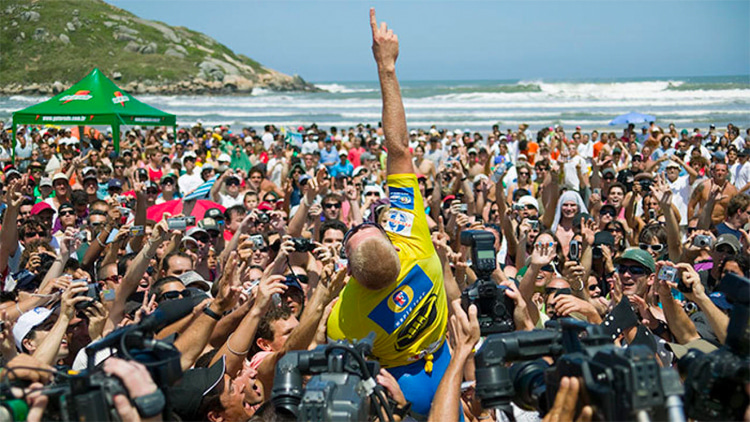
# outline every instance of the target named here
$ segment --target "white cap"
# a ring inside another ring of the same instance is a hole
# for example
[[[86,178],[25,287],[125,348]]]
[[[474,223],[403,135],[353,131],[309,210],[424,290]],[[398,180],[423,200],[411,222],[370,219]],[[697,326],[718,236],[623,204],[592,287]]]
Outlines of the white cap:
[[[66,174],[62,173],[56,173],[53,177],[52,179],[53,183],[58,180],[63,180],[67,182],[69,182],[68,178],[67,178]]]
[[[22,352],[22,341],[35,327],[45,322],[53,312],[53,310],[42,307],[37,307],[22,314],[18,319],[12,330],[14,337],[17,349]]]
[[[340,155],[338,156],[345,155],[343,156],[348,156],[348,151],[345,149],[340,149],[342,150],[339,150],[338,154]]]
[[[539,205],[537,199],[530,195],[527,195],[520,197],[518,201],[518,204],[526,206],[527,205],[532,205],[535,209],[539,210]]]
[[[227,153],[223,153],[221,154],[220,154],[217,160],[219,162],[231,162],[231,158]]]
[[[352,173],[352,177],[356,177],[357,176],[361,173],[368,170],[366,167],[362,166],[355,167]]]
[[[191,158],[189,157],[196,158],[197,158],[197,155],[192,151],[186,151],[183,155],[182,157],[182,161],[183,165],[186,158]]]
[[[194,271],[187,271],[178,277],[186,287],[196,287],[202,290],[206,291],[210,291],[211,287],[211,283],[207,281],[198,273]]]

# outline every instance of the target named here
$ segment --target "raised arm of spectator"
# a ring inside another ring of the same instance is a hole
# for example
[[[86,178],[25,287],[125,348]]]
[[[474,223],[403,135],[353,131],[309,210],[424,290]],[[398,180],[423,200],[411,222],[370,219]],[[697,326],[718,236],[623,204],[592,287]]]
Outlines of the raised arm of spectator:
[[[382,113],[383,126],[385,137],[385,145],[388,152],[387,159],[387,174],[402,174],[414,172],[411,156],[408,145],[408,134],[405,113],[398,80],[396,74],[395,66],[399,51],[399,44],[397,35],[382,21],[378,27],[374,8],[370,8],[370,20],[373,43],[372,48],[377,67],[380,82],[383,108]]]
[[[221,202],[220,194],[224,181],[229,174],[233,174],[233,170],[229,169],[220,175],[212,186],[210,192],[210,196],[213,201],[219,203]]]
[[[147,205],[145,193],[145,184],[137,181],[134,185],[134,190],[136,194],[136,201],[135,216],[133,224],[135,226],[145,226],[147,218]],[[129,242],[130,248],[134,251],[139,250],[142,248],[145,237],[145,229],[143,234],[131,238]]]
[[[110,314],[110,319],[115,326],[122,320],[127,299],[137,288],[152,259],[154,258],[157,250],[163,241],[169,233],[167,223],[167,219],[170,215],[165,213],[162,220],[155,225],[150,236],[145,245],[133,260],[129,266],[121,282],[116,288],[116,293]]]
[[[90,269],[106,247],[105,243],[110,234],[111,230],[113,230],[113,224],[109,218],[100,232],[94,237],[93,241],[89,243],[89,246],[84,255],[81,264],[85,269]]]
[[[10,256],[15,255],[18,249],[18,230],[17,223],[20,207],[24,198],[21,190],[25,185],[25,181],[28,181],[28,176],[24,176],[20,179],[14,180],[10,185],[6,187],[5,202],[7,207],[4,213],[2,225],[0,229],[0,273],[4,273],[8,265]]]
[[[75,239],[74,236],[77,232],[76,229],[68,228],[60,241],[60,251],[56,256],[55,260],[50,267],[38,289],[40,291],[44,290],[49,283],[63,274],[64,268],[70,256],[71,252],[77,250],[81,243],[80,239]]]
[[[541,268],[550,263],[554,259],[556,252],[554,245],[551,247],[548,245],[537,242],[534,247],[531,257],[531,261],[519,285],[519,291],[526,302],[528,311],[533,323],[536,324],[539,319],[539,311],[532,299],[534,292],[536,280]]]
[[[722,186],[714,184],[712,180],[710,180],[708,185],[710,190],[709,192],[708,199],[705,203],[700,211],[699,221],[697,226],[699,229],[708,230],[712,227],[712,216],[715,205],[726,197],[722,194]],[[703,185],[705,189],[705,185]]]
[[[209,311],[201,313],[173,344],[181,353],[180,363],[183,371],[192,367],[204,349],[218,320],[208,313],[220,316],[234,307],[241,291],[241,286],[239,274],[241,270],[236,251],[231,253],[219,282],[219,286],[217,296],[208,307]]]
[[[671,292],[672,286],[663,280],[657,280],[657,291],[669,329],[676,342],[680,344],[685,344],[700,337],[693,322],[687,315],[682,307],[674,298]],[[671,263],[659,262],[656,266],[671,265]]]
[[[265,397],[270,397],[277,361],[289,351],[307,349],[315,337],[316,331],[328,303],[336,297],[344,286],[346,277],[346,270],[342,270],[333,275],[333,264],[324,269],[325,273],[305,308],[300,318],[299,323],[290,334],[280,351],[275,352],[264,359],[258,369],[258,378],[263,384]]]
[[[664,179],[663,175],[656,177],[654,185],[652,187],[652,193],[657,201],[664,214],[666,223],[667,239],[670,260],[677,263],[682,253],[682,248],[681,237],[678,219],[675,215],[672,201],[673,193],[669,188]]]
[[[555,211],[560,194],[559,179],[559,175],[557,170],[553,170],[550,166],[550,171],[543,182],[542,187],[542,201],[543,199],[545,213],[542,217],[542,221],[545,227],[552,227],[553,223],[554,223]]]
[[[700,174],[694,169],[690,166],[685,163],[682,159],[675,155],[671,155],[670,158],[671,160],[676,162],[689,174],[691,178],[697,178]]]
[[[495,186],[495,202],[498,207],[498,213],[501,217],[501,228],[503,235],[507,242],[508,252],[511,256],[515,256],[517,252],[518,244],[511,219],[507,215],[508,208],[503,183],[504,173],[496,183]]]
[[[363,218],[360,206],[360,200],[356,186],[347,183],[345,178],[344,181],[345,184],[344,191],[345,196],[350,206],[349,216],[351,220],[351,225],[354,226],[361,224],[363,222]]]
[[[454,313],[450,317],[448,327],[450,332],[449,339],[451,345],[452,357],[444,375],[439,384],[429,414],[428,421],[441,421],[445,420],[458,421],[459,417],[461,392],[461,384],[463,377],[463,371],[466,363],[473,355],[473,349],[480,337],[480,331],[476,306],[470,305],[468,315],[461,307],[460,300],[455,300],[450,303]]]
[[[237,328],[228,338],[215,355],[211,363],[211,365],[222,358],[222,356],[226,356],[226,372],[233,376],[241,369],[244,361],[251,347],[260,320],[272,302],[271,299],[274,294],[283,294],[287,287],[283,282],[285,276],[276,275],[268,277],[264,276],[261,280],[255,292],[255,300],[250,310],[242,320]]]
[[[449,237],[445,231],[442,217],[440,217],[438,223],[438,231],[432,235],[432,240],[434,247],[443,267],[444,283],[447,297],[449,301],[459,299],[461,295],[461,290],[454,276],[450,265],[451,261],[450,255],[454,253],[448,244],[450,240]]]
[[[686,297],[696,303],[704,313],[713,331],[716,335],[719,341],[723,344],[726,339],[729,322],[729,317],[720,310],[713,302],[707,294],[698,274],[689,263],[680,263],[675,266],[681,270],[681,276],[683,281],[687,287],[693,291],[690,293],[684,293]]]
[[[79,282],[77,283],[71,283],[62,295],[60,313],[56,322],[45,338],[41,341],[38,347],[34,352],[32,356],[42,362],[52,365],[56,363],[55,361],[63,338],[66,334],[70,321],[74,319],[76,313],[75,304],[80,302],[92,300],[84,295],[75,297],[78,294],[84,293],[87,289],[87,282]]]
[[[309,179],[306,185],[304,193],[296,212],[289,223],[288,230],[288,234],[293,237],[300,237],[304,228],[310,208],[314,205],[316,198],[322,191],[327,190],[330,183],[327,179],[318,176],[325,173],[319,171],[316,177]]]

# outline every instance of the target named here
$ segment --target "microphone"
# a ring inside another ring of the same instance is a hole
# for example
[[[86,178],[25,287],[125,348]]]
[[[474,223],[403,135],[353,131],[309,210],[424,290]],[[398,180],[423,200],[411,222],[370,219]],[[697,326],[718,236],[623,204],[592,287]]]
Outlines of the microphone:
[[[165,301],[151,314],[145,317],[138,325],[138,330],[144,332],[157,332],[191,314],[195,305],[194,300],[190,297]]]

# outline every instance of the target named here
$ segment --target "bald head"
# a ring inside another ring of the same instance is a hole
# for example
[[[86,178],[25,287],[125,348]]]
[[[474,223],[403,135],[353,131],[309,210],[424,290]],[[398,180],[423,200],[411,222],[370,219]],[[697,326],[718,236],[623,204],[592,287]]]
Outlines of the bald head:
[[[379,290],[392,284],[398,277],[400,270],[400,260],[394,246],[386,236],[377,230],[363,230],[362,233],[358,233],[349,240],[347,254],[349,261],[349,267],[352,275],[363,287],[373,290]]]

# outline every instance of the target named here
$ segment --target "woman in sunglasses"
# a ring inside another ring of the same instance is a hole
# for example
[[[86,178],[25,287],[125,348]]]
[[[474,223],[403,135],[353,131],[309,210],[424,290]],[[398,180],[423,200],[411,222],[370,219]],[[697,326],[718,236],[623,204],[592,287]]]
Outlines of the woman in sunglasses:
[[[532,197],[536,197],[537,191],[538,186],[532,182],[531,175],[531,167],[527,164],[519,164],[517,167],[517,174],[518,178],[516,183],[511,184],[508,188],[508,195],[509,201],[517,190],[522,189],[526,190],[531,193]]]
[[[638,245],[640,249],[648,251],[655,260],[659,260],[666,259],[668,251],[667,244],[667,232],[664,226],[658,223],[645,226],[639,235],[639,241]]]

